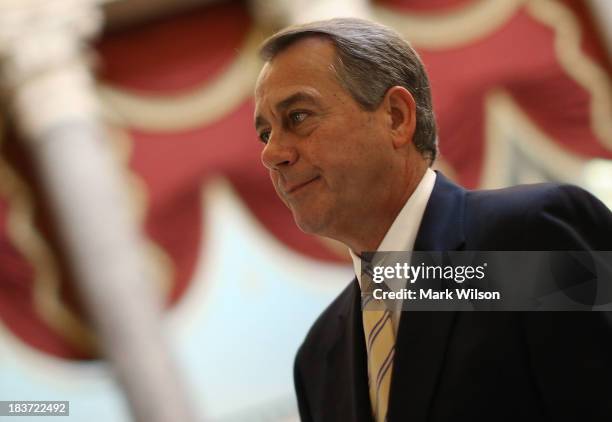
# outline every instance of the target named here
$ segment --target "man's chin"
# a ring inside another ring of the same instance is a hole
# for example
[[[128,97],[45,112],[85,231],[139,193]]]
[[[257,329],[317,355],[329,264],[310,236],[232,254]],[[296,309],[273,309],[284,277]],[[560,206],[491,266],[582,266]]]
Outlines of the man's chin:
[[[322,235],[323,227],[324,225],[321,219],[306,218],[295,213],[293,213],[294,220],[299,229],[305,233],[310,234],[318,235]]]
[[[305,223],[303,222],[298,222],[296,219],[296,224],[301,231],[307,234],[318,234],[318,231],[314,228],[312,224]]]

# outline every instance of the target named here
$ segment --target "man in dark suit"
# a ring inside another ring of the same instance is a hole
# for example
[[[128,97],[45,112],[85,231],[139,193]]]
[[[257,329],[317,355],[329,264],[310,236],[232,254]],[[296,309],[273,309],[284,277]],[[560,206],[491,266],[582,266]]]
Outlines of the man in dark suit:
[[[356,19],[335,19],[286,29],[268,39],[261,50],[266,63],[257,82],[255,124],[263,144],[262,161],[269,170],[275,188],[302,230],[338,240],[348,246],[356,263],[365,252],[389,250],[445,251],[464,250],[612,250],[612,214],[596,199],[577,187],[547,184],[478,192],[466,191],[429,168],[436,156],[436,134],[427,76],[415,51],[393,31],[383,26]],[[612,324],[607,312],[400,312],[396,309],[387,311],[370,333],[361,306],[361,278],[357,269],[357,277],[314,323],[296,357],[295,381],[301,418],[305,421],[433,421],[612,420]],[[374,346],[384,326],[393,342],[382,367],[375,368]]]

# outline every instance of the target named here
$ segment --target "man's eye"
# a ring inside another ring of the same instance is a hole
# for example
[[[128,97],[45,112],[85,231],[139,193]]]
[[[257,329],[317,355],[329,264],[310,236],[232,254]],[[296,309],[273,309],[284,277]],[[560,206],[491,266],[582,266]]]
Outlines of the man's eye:
[[[267,144],[269,140],[270,135],[270,131],[264,131],[259,134],[259,137],[262,143]]]
[[[308,117],[308,113],[303,111],[296,111],[298,112],[294,112],[290,113],[289,117],[292,124],[296,125],[302,122]]]

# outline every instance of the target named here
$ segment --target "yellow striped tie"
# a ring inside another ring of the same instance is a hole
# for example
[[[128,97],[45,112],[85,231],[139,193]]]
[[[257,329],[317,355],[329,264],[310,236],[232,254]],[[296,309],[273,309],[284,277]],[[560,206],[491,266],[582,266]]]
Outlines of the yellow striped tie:
[[[386,421],[395,347],[395,335],[391,318],[391,313],[382,301],[374,299],[371,294],[364,297],[363,306],[363,323],[365,335],[368,360],[369,393],[375,421],[382,422]],[[364,281],[369,282],[366,277]]]

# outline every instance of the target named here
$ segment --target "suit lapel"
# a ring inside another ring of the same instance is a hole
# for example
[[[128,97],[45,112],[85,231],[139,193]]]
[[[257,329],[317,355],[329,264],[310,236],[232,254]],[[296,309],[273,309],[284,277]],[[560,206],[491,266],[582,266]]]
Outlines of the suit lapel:
[[[400,421],[423,422],[427,420],[430,407],[438,380],[441,374],[446,350],[457,312],[402,312],[396,346],[396,356],[393,370],[388,417],[388,421]],[[438,172],[435,185],[427,205],[415,243],[415,251],[445,251],[462,249],[465,242],[463,232],[463,216],[465,196],[465,190],[447,180],[442,174]]]
[[[465,243],[464,230],[464,219],[465,197],[466,191],[461,187],[456,185],[443,176],[441,172],[437,172],[436,181],[424,213],[415,242],[415,251],[444,251],[461,249]]]
[[[350,422],[373,422],[368,390],[367,364],[365,346],[365,342],[361,314],[361,294],[358,282],[354,279],[350,297],[338,314],[338,336],[336,341],[330,349],[327,356],[329,372],[327,381],[329,386],[328,390],[333,399],[334,403],[330,403],[334,410],[330,409],[330,420],[340,420]]]

